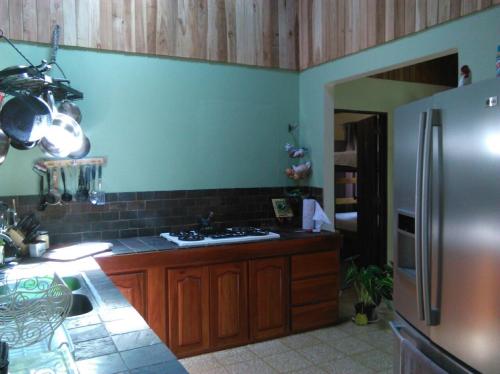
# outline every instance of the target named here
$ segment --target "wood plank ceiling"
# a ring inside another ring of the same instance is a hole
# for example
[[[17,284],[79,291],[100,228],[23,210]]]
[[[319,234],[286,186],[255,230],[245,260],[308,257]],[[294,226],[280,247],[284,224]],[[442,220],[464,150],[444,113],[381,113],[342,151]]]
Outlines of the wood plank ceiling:
[[[362,50],[498,4],[500,0],[0,0],[0,28],[12,39],[33,42],[49,43],[52,26],[58,24],[62,27],[61,44],[69,46],[185,58],[296,70],[300,70],[357,52]]]

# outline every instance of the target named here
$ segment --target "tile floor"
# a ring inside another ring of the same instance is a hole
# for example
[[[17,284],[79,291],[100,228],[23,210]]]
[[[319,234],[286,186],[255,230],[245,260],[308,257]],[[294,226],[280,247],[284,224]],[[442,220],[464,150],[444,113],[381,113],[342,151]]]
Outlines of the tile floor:
[[[292,373],[301,374],[332,373],[339,374],[392,373],[392,360],[393,340],[387,322],[392,319],[392,312],[381,304],[378,313],[381,320],[377,323],[361,327],[349,321],[352,308],[352,293],[348,291],[341,296],[341,302],[340,313],[342,322],[335,326],[264,342],[183,359],[181,362],[191,374],[253,374]]]

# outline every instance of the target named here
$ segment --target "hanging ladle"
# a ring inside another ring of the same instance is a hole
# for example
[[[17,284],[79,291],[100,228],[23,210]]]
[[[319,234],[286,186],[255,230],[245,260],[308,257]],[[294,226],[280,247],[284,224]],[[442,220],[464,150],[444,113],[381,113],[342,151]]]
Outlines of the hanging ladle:
[[[61,168],[61,174],[63,185],[63,193],[61,197],[62,201],[67,202],[73,201],[72,200],[72,196],[68,191],[67,193],[66,181],[66,177],[65,173],[64,168]]]

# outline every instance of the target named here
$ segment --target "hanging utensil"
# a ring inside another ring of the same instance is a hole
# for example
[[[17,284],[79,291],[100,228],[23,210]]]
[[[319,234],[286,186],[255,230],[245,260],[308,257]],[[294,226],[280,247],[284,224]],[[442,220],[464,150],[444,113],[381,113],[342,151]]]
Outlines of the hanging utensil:
[[[66,202],[70,202],[72,200],[72,196],[68,191],[67,193],[66,176],[64,168],[61,168],[60,170],[63,186],[63,193],[61,197],[62,201]]]
[[[59,187],[58,168],[53,168],[52,173],[52,193],[56,199],[56,201],[57,203],[61,201],[61,194],[59,191]]]
[[[80,202],[86,201],[88,198],[88,191],[86,188],[85,183],[85,170],[83,166],[80,166],[78,181],[78,187],[77,191],[75,195],[76,200]]]
[[[52,181],[51,180],[51,170],[49,169],[48,168],[46,176],[48,191],[45,197],[47,204],[51,204],[52,205],[57,203],[57,197],[53,194],[51,186]]]
[[[91,168],[92,167],[88,166],[85,168],[84,181],[84,195],[86,195],[86,199],[88,200],[91,183]]]
[[[102,189],[102,165],[99,165],[98,168],[98,174],[97,193],[97,205],[104,205],[105,203],[105,193]]]
[[[0,166],[5,161],[10,145],[10,139],[0,128]]]
[[[98,200],[98,192],[96,189],[96,165],[92,165],[91,170],[91,181],[90,185],[89,198],[90,202],[94,205],[97,204]]]
[[[46,207],[46,199],[44,193],[44,175],[40,174],[39,175],[39,203],[37,209],[37,210],[42,211],[44,211]]]

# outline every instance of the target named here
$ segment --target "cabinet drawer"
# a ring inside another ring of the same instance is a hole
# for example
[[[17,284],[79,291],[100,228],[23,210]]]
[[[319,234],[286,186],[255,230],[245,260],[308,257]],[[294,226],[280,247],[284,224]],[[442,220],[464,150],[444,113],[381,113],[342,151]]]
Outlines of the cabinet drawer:
[[[337,300],[317,304],[293,307],[292,308],[292,332],[298,332],[330,325],[336,322],[338,317],[338,304]]]
[[[322,275],[336,273],[338,270],[338,251],[330,251],[324,252],[292,256],[291,263],[292,280],[300,279]]]
[[[301,305],[321,302],[333,300],[337,298],[337,290],[338,284],[337,275],[327,275],[320,277],[294,281],[292,283],[292,305]]]

